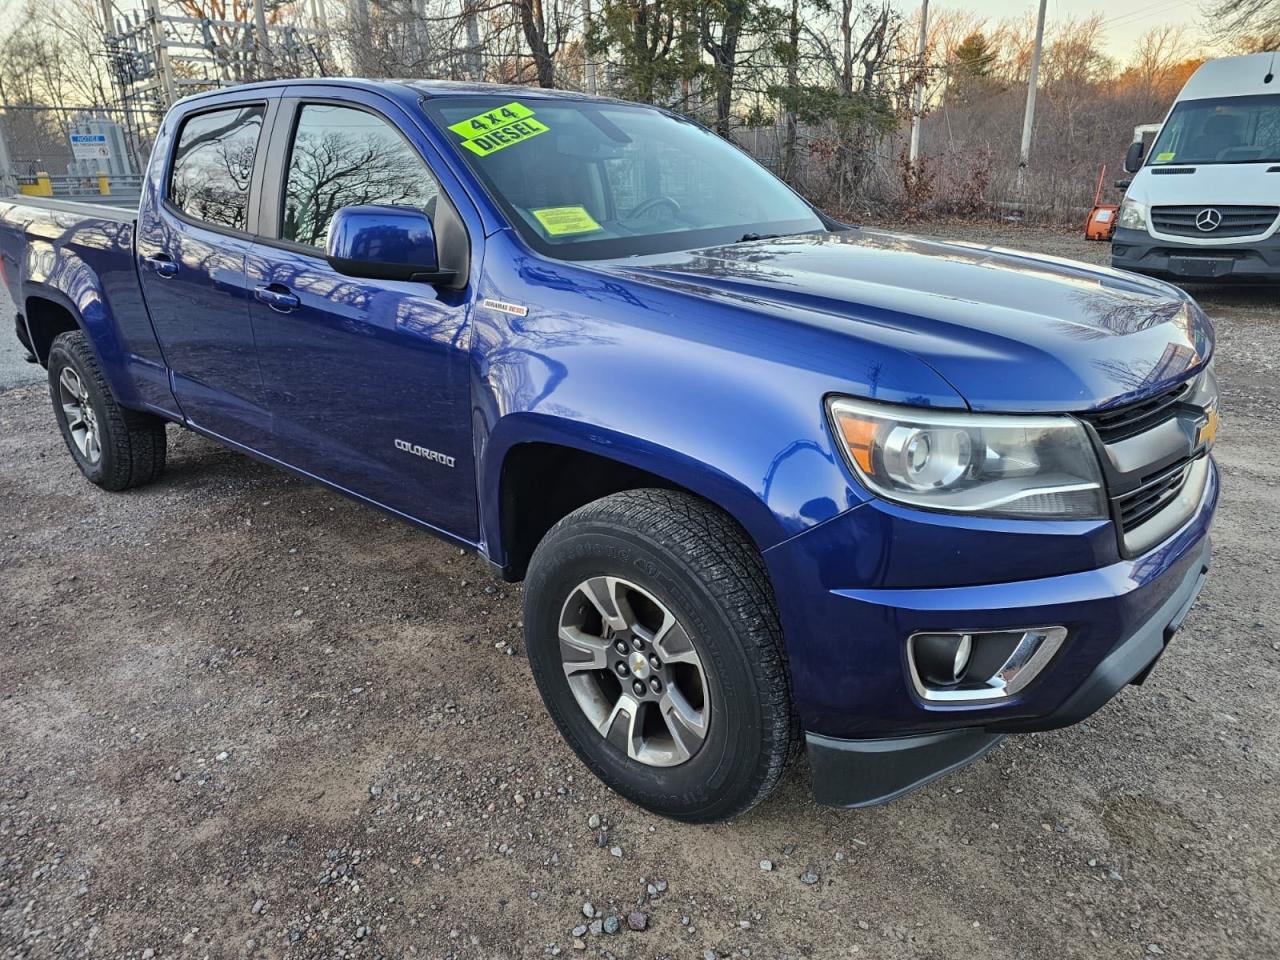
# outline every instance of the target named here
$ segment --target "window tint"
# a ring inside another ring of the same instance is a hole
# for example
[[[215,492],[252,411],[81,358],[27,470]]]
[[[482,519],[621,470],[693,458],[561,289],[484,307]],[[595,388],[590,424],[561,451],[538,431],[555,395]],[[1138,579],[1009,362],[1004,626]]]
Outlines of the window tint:
[[[168,199],[186,214],[198,220],[243,231],[248,229],[249,184],[264,113],[262,105],[252,105],[205,113],[189,118],[181,128],[174,154]]]
[[[343,107],[313,104],[304,106],[299,117],[287,174],[281,230],[283,239],[323,247],[331,218],[339,208],[362,204],[384,204],[417,207],[433,217],[438,188],[419,157],[387,122],[367,112]]]

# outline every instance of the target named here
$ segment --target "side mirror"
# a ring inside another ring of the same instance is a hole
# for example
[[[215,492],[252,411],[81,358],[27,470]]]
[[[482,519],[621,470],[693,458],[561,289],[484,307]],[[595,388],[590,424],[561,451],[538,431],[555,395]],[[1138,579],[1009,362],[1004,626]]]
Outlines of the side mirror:
[[[454,279],[455,272],[440,270],[433,226],[426,214],[417,208],[386,205],[357,205],[338,209],[330,222],[326,247],[326,259],[338,272],[355,277],[392,280],[412,280],[429,283],[445,283]]]
[[[1124,170],[1129,173],[1135,174],[1141,169],[1145,151],[1142,141],[1135,141],[1129,146],[1124,163]]]
[[[1114,187],[1119,190],[1127,190],[1132,184],[1132,179],[1119,179],[1114,182]]]

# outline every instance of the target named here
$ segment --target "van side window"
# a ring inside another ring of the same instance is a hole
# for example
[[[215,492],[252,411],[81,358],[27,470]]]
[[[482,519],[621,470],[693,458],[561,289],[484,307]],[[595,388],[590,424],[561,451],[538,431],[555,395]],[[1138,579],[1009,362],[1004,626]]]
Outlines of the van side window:
[[[387,122],[363,110],[320,104],[304,104],[298,120],[287,171],[281,227],[282,239],[322,248],[333,213],[344,206],[367,204],[414,206],[433,218],[439,189],[420,157]]]
[[[263,126],[264,108],[260,105],[245,105],[198,114],[187,119],[179,131],[173,157],[168,194],[169,201],[189,217],[213,225],[243,231],[247,231],[250,182],[259,138]]]

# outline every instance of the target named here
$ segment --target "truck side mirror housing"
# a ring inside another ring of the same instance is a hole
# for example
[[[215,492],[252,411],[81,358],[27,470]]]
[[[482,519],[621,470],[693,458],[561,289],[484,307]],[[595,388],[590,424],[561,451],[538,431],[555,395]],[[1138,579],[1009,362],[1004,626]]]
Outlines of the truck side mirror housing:
[[[326,246],[326,260],[339,272],[349,276],[374,279],[418,281],[429,283],[446,283],[454,279],[455,272],[440,270],[434,230],[430,219],[422,210],[412,207],[385,205],[356,205],[338,209],[331,220]]]
[[[1135,141],[1129,146],[1124,163],[1124,170],[1131,174],[1135,174],[1141,169],[1145,151],[1142,141]]]

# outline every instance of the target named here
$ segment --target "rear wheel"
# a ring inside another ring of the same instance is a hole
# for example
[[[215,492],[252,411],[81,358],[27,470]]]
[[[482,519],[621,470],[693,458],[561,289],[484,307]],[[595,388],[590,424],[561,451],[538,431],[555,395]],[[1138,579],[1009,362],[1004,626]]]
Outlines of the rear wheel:
[[[165,420],[120,406],[112,395],[99,365],[83,333],[76,331],[59,334],[50,348],[48,370],[51,397],[57,422],[69,451],[83,475],[92,482],[108,490],[119,491],[146,484],[159,477],[164,470],[166,449]]]
[[[598,777],[629,800],[661,814],[686,821],[716,821],[741,813],[770,795],[799,743],[776,610],[761,558],[741,528],[727,515],[690,495],[663,490],[636,490],[610,496],[581,508],[558,523],[534,552],[525,589],[525,635],[534,676],[549,712],[566,740]]]

